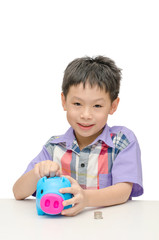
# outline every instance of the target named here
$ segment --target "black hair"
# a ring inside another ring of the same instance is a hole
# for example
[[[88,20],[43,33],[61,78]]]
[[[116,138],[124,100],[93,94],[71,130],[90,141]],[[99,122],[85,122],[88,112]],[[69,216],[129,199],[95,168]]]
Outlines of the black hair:
[[[84,88],[86,83],[89,83],[92,88],[95,85],[99,86],[100,89],[105,89],[105,91],[109,93],[111,101],[112,103],[118,96],[120,87],[121,75],[121,69],[117,67],[114,61],[107,57],[102,56],[98,56],[94,58],[86,57],[78,58],[69,63],[64,72],[64,74],[62,86],[62,90],[65,97],[66,98],[70,87],[73,85],[77,85],[83,82],[83,86]]]

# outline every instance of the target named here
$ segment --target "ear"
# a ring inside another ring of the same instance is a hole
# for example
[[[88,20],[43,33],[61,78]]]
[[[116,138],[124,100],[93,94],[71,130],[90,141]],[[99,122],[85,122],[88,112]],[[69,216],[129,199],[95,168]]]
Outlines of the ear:
[[[117,98],[112,102],[109,114],[111,115],[116,111],[120,100],[119,97]]]
[[[64,111],[66,111],[66,99],[62,91],[61,96],[61,100]]]

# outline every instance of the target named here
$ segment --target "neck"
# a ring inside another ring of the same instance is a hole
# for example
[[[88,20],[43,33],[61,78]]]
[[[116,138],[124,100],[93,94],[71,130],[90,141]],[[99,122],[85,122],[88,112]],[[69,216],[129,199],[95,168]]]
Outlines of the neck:
[[[81,150],[88,146],[89,145],[102,133],[103,129],[102,128],[99,132],[91,136],[87,137],[77,136],[79,135],[75,133],[76,138],[80,149]]]

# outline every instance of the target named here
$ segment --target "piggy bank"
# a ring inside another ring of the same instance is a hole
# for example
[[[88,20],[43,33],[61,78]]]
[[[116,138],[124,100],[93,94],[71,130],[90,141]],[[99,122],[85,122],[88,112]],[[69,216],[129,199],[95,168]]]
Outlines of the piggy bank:
[[[54,177],[46,178],[48,177],[44,177],[40,179],[37,184],[36,199],[36,206],[38,215],[45,215],[43,214],[55,215],[60,214],[63,209],[66,209],[72,207],[72,205],[69,205],[64,207],[62,203],[65,200],[72,198],[72,194],[68,193],[65,193],[63,194],[58,191],[62,188],[69,187],[71,187],[71,184],[69,180],[65,177]]]

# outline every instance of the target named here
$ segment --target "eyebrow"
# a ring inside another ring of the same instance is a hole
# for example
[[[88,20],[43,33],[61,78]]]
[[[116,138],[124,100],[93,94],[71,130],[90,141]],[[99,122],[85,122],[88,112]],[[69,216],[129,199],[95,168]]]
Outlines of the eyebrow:
[[[93,102],[100,101],[104,101],[104,98],[97,98],[99,99],[94,99]],[[84,100],[78,97],[74,96],[71,98],[74,99],[82,101]]]

